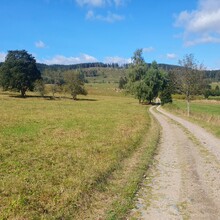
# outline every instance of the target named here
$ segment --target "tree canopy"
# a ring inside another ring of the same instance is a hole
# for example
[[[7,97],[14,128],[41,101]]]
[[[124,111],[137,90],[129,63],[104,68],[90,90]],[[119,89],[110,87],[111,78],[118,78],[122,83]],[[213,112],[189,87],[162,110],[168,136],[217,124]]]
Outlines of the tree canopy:
[[[24,97],[26,93],[27,90],[33,90],[34,86],[34,82],[39,79],[41,79],[41,74],[39,70],[37,69],[36,62],[35,58],[25,50],[16,50],[12,51],[8,51],[5,62],[3,64],[0,69],[1,84],[4,90],[16,90],[21,92],[21,96]]]
[[[127,86],[128,91],[131,93],[138,99],[140,103],[142,102],[146,102],[146,101],[150,103],[157,97],[158,97],[159,93],[160,92],[166,87],[167,75],[164,71],[159,68],[156,62],[157,61],[153,61],[149,69],[147,65],[148,64],[146,64],[142,55],[142,51],[143,50],[139,49],[134,52],[134,55],[132,59],[133,62],[129,70],[129,74]]]
[[[67,88],[70,92],[74,100],[78,99],[77,98],[77,95],[87,95],[87,92],[85,88],[84,89],[85,78],[83,73],[79,70],[77,71],[67,71],[65,74],[65,80],[67,87]]]
[[[192,95],[199,95],[203,93],[206,87],[206,81],[204,78],[204,69],[203,65],[198,63],[195,58],[193,54],[186,54],[183,58],[183,59],[179,61],[180,66],[182,67],[177,70],[177,85],[181,93],[185,94],[187,103],[187,113],[188,117],[190,113],[190,100]]]

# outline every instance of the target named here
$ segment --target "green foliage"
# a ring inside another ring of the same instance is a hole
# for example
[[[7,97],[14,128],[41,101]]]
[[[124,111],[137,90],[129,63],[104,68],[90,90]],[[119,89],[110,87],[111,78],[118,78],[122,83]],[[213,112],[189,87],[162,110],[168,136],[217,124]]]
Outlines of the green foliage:
[[[87,95],[87,91],[84,87],[85,79],[84,74],[80,71],[67,71],[65,74],[65,80],[68,88],[74,100],[78,99],[77,98],[77,95]]]
[[[27,90],[33,90],[34,86],[34,82],[38,79],[41,79],[41,74],[39,70],[37,69],[36,64],[35,58],[25,50],[16,50],[12,51],[9,51],[6,57],[6,59],[2,66],[0,71],[1,73],[1,83],[4,90],[12,90],[14,89],[21,92],[21,96],[24,97]]]
[[[160,93],[160,98],[162,106],[163,105],[167,103],[172,103],[172,93],[174,93],[175,89],[175,73],[174,75],[172,71],[169,71],[167,75],[164,77],[166,77],[163,85],[163,89]]]
[[[133,63],[130,65],[129,69],[128,82],[126,86],[126,89],[138,99],[140,103],[143,99],[143,92],[144,92],[146,88],[143,82],[144,77],[146,74],[148,68],[142,56],[142,51],[143,50],[139,49],[134,52],[134,56],[132,58]]]
[[[146,100],[151,103],[154,98],[158,97],[159,92],[163,90],[165,86],[166,80],[166,73],[158,68],[157,63],[154,61],[151,66],[149,70],[148,70],[146,75],[144,79],[145,85],[148,89],[148,94],[147,92],[145,96],[145,100]]]
[[[166,88],[162,91],[160,95],[161,103],[163,105],[167,103],[172,103],[172,96],[170,91],[168,87]]]
[[[207,81],[204,80],[204,68],[202,64],[198,64],[198,63],[194,57],[193,54],[188,54],[183,57],[184,58],[178,62],[182,66],[177,71],[178,76],[177,79],[178,86],[180,90],[181,93],[185,94],[187,103],[187,113],[188,117],[190,113],[190,100],[192,95],[197,95],[204,94],[204,89],[205,89],[207,85]]]
[[[127,83],[127,78],[125,77],[120,77],[119,82],[119,89],[124,89]]]
[[[44,96],[46,92],[45,87],[45,85],[42,79],[38,80],[36,80],[34,84],[34,90],[40,94],[42,96]]]
[[[218,85],[216,85],[215,89],[212,89],[210,85],[210,88],[207,88],[204,92],[204,96],[207,100],[210,96],[220,96],[220,90]]]
[[[165,72],[158,68],[158,66],[156,62],[152,62],[151,67],[148,69],[147,65],[144,60],[142,56],[142,50],[138,50],[134,53],[134,57],[132,58],[133,62],[133,63],[130,67],[130,72],[128,81],[127,86],[128,91],[134,95],[139,101],[140,102],[144,102],[146,101],[150,103],[158,96],[159,92],[163,90],[165,88],[166,80],[166,76],[167,77]]]
[[[182,60],[179,61],[181,68],[178,69],[178,76],[177,78],[179,87],[182,93],[184,93],[186,96],[187,100],[189,100],[191,95],[197,95],[202,93],[206,86],[204,78],[204,73],[202,64],[198,64],[198,63],[194,57],[193,54],[188,54],[184,56]]]

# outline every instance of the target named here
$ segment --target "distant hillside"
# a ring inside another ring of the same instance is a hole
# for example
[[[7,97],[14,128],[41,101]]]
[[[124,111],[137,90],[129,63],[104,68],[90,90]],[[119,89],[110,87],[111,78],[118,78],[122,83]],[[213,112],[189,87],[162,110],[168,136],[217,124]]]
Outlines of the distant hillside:
[[[83,63],[79,64],[65,65],[61,65],[57,64],[49,65],[45,64],[37,63],[37,66],[40,71],[44,71],[46,69],[55,70],[64,70],[62,71],[69,70],[79,69],[90,68],[96,68],[100,67],[107,68],[119,68],[119,65],[117,64],[106,64],[99,62],[95,62],[97,63]]]
[[[110,64],[105,64],[101,62],[98,62],[94,63],[87,63],[68,65],[60,65],[56,64],[50,65],[38,63],[37,64],[38,69],[42,72],[43,76],[45,76],[44,79],[49,83],[51,80],[51,73],[49,79],[45,74],[45,72],[50,72],[59,71],[64,72],[62,71],[70,70],[81,69],[84,73],[89,82],[118,82],[121,76],[125,76],[128,68],[129,64],[124,65],[122,66],[118,66],[120,65],[116,63]],[[206,78],[210,79],[212,82],[216,82],[220,81],[220,70],[209,70],[205,71]],[[158,64],[159,68],[163,69],[167,71],[178,68],[180,66],[175,65],[165,64]],[[3,63],[0,62],[0,67]],[[150,67],[151,63],[147,65]]]

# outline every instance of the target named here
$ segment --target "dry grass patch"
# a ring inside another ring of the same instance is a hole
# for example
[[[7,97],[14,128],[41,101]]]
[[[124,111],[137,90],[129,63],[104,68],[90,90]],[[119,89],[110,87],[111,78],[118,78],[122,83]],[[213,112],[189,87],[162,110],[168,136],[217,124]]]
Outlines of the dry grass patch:
[[[89,202],[93,191],[99,189],[101,185],[106,183],[106,179],[114,172],[118,170],[125,158],[127,158],[137,149],[144,133],[150,125],[150,121],[147,115],[146,107],[137,104],[135,100],[128,98],[118,97],[96,96],[90,97],[85,101],[79,101],[75,102],[69,99],[52,101],[38,98],[32,98],[22,99],[10,97],[7,95],[2,95],[0,109],[2,116],[0,120],[0,219],[72,219],[75,214],[80,212]],[[98,101],[89,101],[89,99]]]

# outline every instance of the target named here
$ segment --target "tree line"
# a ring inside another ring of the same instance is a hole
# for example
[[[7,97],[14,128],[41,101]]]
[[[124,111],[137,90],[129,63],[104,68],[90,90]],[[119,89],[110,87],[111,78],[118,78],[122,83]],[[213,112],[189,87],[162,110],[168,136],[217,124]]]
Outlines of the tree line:
[[[144,61],[142,49],[139,49],[134,52],[131,65],[130,63],[126,70],[127,74],[120,78],[119,83],[119,88],[124,89],[138,99],[140,103],[152,103],[159,96],[162,104],[172,102],[172,98],[171,94],[179,93],[180,94],[185,94],[189,113],[189,104],[190,100],[193,95],[204,95],[206,98],[211,95],[219,95],[219,86],[212,90],[209,85],[210,81],[206,76],[206,71],[202,64],[198,63],[192,54],[186,55],[183,59],[179,61],[179,66],[170,66],[166,70],[159,65],[154,61],[150,64],[148,64]],[[70,93],[75,100],[78,94],[86,95],[87,93],[83,84],[87,82],[85,75],[93,77],[96,77],[98,73],[96,69],[87,70],[83,69],[66,70],[58,69],[54,71],[45,68],[44,77],[37,67],[35,58],[25,50],[8,51],[5,62],[0,65],[0,84],[4,90],[13,90],[20,91],[22,97],[25,97],[27,90],[34,91],[32,90],[38,91],[41,95],[45,95],[45,82],[51,84],[50,88],[53,96],[58,92]]]
[[[0,67],[0,84],[4,90],[20,91],[21,97],[25,97],[28,90],[32,91],[34,90],[39,92],[43,96],[45,93],[45,85],[41,73],[37,67],[35,58],[25,50],[12,50],[8,52],[5,61]],[[87,91],[84,87],[85,79],[84,74],[77,70],[68,70],[63,73],[61,78],[61,72],[58,71],[54,76],[54,80],[53,84],[51,88],[53,95],[62,89],[71,94],[73,99],[77,99],[77,95],[81,94],[83,95],[87,95]]]
[[[207,79],[205,69],[203,65],[198,62],[195,58],[193,54],[187,54],[179,61],[179,65],[166,71],[163,69],[159,68],[158,64],[154,60],[150,66],[145,62],[142,53],[142,49],[136,50],[132,59],[132,63],[129,68],[129,72],[128,77],[121,77],[119,83],[119,88],[123,88],[136,97],[139,101],[139,103],[150,103],[158,97],[160,97],[162,104],[172,102],[172,94],[184,94],[186,98],[187,108],[187,113],[189,116],[190,110],[190,101],[194,95],[203,95],[207,97],[211,94],[219,95],[219,88],[217,85],[215,89],[216,90],[210,89],[210,79]]]

